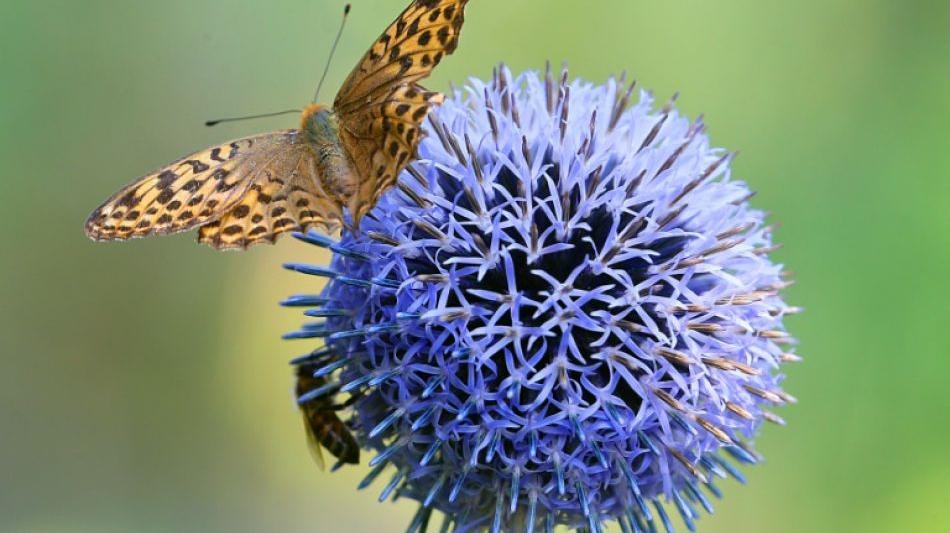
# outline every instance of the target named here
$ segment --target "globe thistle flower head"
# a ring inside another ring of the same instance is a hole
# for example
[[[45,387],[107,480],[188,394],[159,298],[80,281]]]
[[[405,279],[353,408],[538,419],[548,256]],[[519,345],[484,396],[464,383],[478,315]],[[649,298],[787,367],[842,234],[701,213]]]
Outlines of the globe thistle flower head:
[[[735,465],[759,460],[751,445],[761,420],[782,421],[767,409],[794,400],[780,389],[779,364],[796,359],[781,319],[795,310],[781,300],[782,268],[767,257],[774,248],[763,213],[749,207],[750,189],[730,176],[731,154],[710,146],[702,122],[682,118],[671,102],[656,110],[649,92],[630,105],[636,89],[616,79],[597,85],[529,72],[515,78],[502,66],[488,82],[472,80],[431,114],[417,159],[355,231],[345,231],[338,242],[312,232],[298,238],[333,250],[330,268],[288,264],[289,269],[330,278],[320,297],[294,296],[287,304],[318,306],[307,313],[324,319],[288,336],[325,339],[325,347],[296,361],[329,378],[328,385],[298,399],[303,403],[325,394],[349,395],[354,403],[349,422],[362,446],[376,451],[364,487],[385,476],[381,498],[408,497],[421,503],[409,530],[423,530],[436,509],[456,531],[550,531],[559,524],[598,532],[605,521],[617,521],[624,531],[672,530],[671,510],[692,530],[701,508],[711,512],[710,495],[719,497],[715,477],[742,477]]]

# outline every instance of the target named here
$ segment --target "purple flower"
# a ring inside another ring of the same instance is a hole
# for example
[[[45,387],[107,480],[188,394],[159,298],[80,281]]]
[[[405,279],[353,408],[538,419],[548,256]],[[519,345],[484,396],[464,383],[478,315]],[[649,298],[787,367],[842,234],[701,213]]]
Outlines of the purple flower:
[[[292,264],[288,268],[330,278],[320,298],[297,297],[291,302],[323,304],[311,314],[327,320],[306,326],[290,337],[325,337],[326,347],[299,361],[336,383],[319,391],[356,398],[350,420],[361,445],[376,451],[364,487],[386,472],[381,499],[398,496],[421,502],[410,530],[423,530],[436,509],[456,531],[551,531],[556,523],[598,532],[605,521],[618,521],[624,531],[672,530],[668,513],[674,508],[691,530],[701,508],[711,512],[710,495],[719,497],[715,477],[742,477],[735,465],[759,460],[750,442],[762,420],[781,422],[768,408],[795,400],[779,388],[778,365],[796,359],[782,324],[783,315],[798,311],[782,302],[783,268],[767,258],[774,247],[762,213],[749,207],[750,189],[730,176],[731,154],[710,146],[701,121],[689,122],[669,103],[657,111],[648,92],[629,108],[634,89],[615,79],[599,86],[530,72],[513,79],[503,66],[488,83],[473,80],[430,116],[418,158],[354,233],[345,231],[339,243],[312,232],[299,238],[334,251],[330,269]]]

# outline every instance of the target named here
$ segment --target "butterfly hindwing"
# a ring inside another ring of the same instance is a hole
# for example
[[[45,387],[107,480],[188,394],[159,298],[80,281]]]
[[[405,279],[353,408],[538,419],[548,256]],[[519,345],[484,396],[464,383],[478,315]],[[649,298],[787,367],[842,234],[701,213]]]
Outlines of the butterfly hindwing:
[[[340,122],[340,139],[356,169],[359,179],[358,193],[347,202],[355,222],[375,204],[381,194],[394,184],[405,165],[415,156],[420,137],[420,127],[431,106],[442,101],[442,95],[422,89],[416,82],[428,76],[441,59],[455,50],[463,21],[463,11],[468,0],[415,0],[386,30],[366,54],[344,83],[333,105]]]
[[[341,218],[339,205],[327,195],[320,186],[321,180],[313,151],[301,144],[283,152],[256,171],[251,184],[238,201],[215,221],[199,228],[198,240],[219,249],[242,249],[261,242],[274,242],[279,235],[291,231],[302,231],[315,223],[331,230]]]
[[[409,161],[416,156],[416,149],[421,136],[420,126],[432,105],[441,103],[443,96],[439,93],[429,92],[413,84],[396,87],[386,100],[359,112],[352,126],[341,128],[340,137],[360,175],[356,194],[350,198],[348,208],[357,221],[376,204],[381,194],[394,185],[400,173]]]

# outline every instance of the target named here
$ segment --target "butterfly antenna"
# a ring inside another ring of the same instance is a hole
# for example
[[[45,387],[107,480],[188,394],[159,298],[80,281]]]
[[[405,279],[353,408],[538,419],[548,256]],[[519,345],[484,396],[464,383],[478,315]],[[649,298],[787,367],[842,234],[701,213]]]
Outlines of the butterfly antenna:
[[[284,111],[262,114],[238,117],[225,118],[205,121],[205,126],[212,127],[221,123],[253,119],[270,117],[293,113],[300,113],[301,109],[290,109]]]
[[[332,46],[324,69],[319,82],[312,102],[316,103],[318,99],[320,91],[329,70],[331,62],[343,32],[348,15],[351,9],[351,4],[347,3],[344,8],[343,17],[339,29]]]

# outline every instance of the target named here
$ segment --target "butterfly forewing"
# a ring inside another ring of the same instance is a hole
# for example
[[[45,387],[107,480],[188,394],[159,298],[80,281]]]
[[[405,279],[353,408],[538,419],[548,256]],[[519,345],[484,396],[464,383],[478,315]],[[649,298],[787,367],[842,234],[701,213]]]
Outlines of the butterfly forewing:
[[[156,234],[176,233],[196,227],[215,219],[239,200],[249,184],[249,177],[264,159],[284,144],[287,131],[253,136],[232,141],[192,154],[138,179],[121,189],[94,211],[87,220],[85,228],[87,235],[94,240],[122,240]]]
[[[86,224],[86,235],[96,240],[123,240],[151,235],[176,233],[200,227],[199,240],[219,249],[245,248],[259,242],[273,242],[277,235],[317,224],[332,227],[330,220],[338,219],[340,208],[323,193],[312,151],[299,139],[297,130],[286,130],[236,140],[190,155],[139,179],[119,191],[91,214]]]
[[[372,45],[342,85],[334,102],[334,109],[340,112],[350,112],[388,94],[394,86],[410,83],[427,77],[444,56],[452,53],[457,46],[459,34],[463,21],[463,11],[468,0],[415,0],[384,32]]]
[[[396,182],[399,174],[415,153],[421,136],[419,129],[431,106],[441,102],[441,95],[427,91],[414,83],[428,76],[445,55],[452,53],[457,46],[466,0],[416,0],[393,22],[373,45],[344,83],[333,105],[340,122],[340,140],[357,170],[359,182],[358,193],[348,201],[352,216],[356,221],[375,204],[381,194]]]

